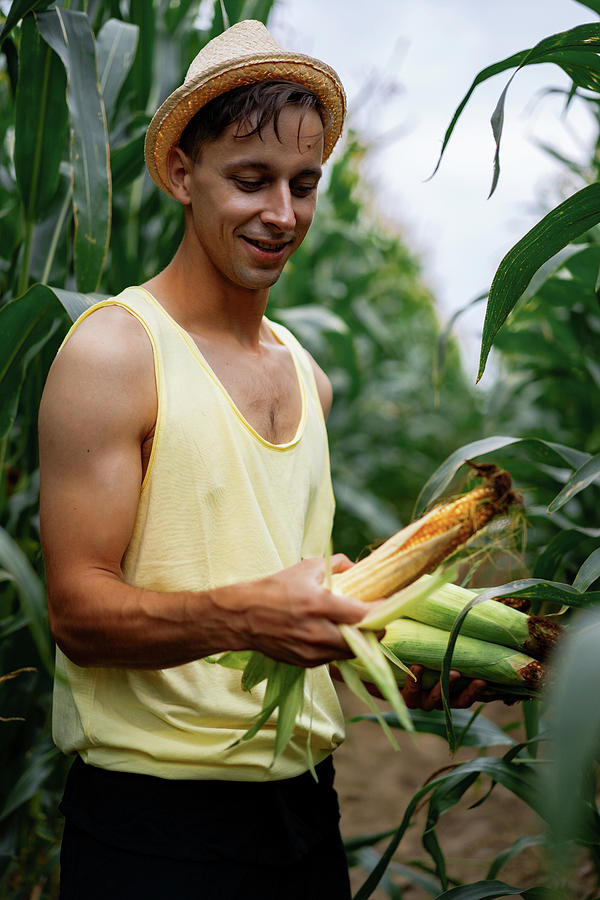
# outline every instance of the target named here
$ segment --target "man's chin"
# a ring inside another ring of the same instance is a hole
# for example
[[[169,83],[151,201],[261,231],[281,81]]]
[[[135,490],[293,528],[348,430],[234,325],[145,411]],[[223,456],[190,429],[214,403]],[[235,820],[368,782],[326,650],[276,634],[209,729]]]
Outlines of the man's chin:
[[[251,273],[246,273],[240,277],[238,283],[242,286],[249,290],[267,290],[275,284],[279,279],[283,271],[283,267],[276,270],[264,270],[259,272],[255,271]]]

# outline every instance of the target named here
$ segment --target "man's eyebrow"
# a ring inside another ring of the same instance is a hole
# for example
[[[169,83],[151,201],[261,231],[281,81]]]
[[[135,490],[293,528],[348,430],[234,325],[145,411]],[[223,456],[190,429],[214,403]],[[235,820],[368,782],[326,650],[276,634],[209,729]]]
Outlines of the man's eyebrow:
[[[271,172],[271,166],[267,163],[251,158],[244,158],[232,161],[225,166],[225,171],[229,172],[238,169],[254,169],[263,172]],[[309,176],[315,176],[319,179],[322,175],[322,168],[318,166],[316,167],[307,167],[294,175],[294,178]]]

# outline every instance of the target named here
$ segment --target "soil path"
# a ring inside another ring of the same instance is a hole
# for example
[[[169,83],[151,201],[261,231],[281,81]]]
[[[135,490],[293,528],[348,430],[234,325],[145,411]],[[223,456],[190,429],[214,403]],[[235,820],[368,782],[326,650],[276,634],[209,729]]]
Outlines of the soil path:
[[[434,735],[420,734],[410,736],[403,732],[396,732],[401,752],[394,751],[378,725],[370,722],[348,723],[346,741],[335,753],[336,783],[342,812],[341,827],[344,838],[378,832],[397,827],[411,798],[432,774],[442,768],[474,757],[479,751],[475,748],[463,748],[454,758],[450,757],[446,741]],[[490,784],[488,779],[477,781],[467,792],[460,803],[441,818],[436,832],[446,859],[449,877],[467,883],[485,879],[490,864],[497,854],[508,847],[521,835],[538,835],[543,829],[542,823],[529,807],[507,790],[498,785],[481,806],[470,810],[471,805],[482,799]],[[539,848],[528,848],[499,872],[498,879],[511,885],[527,888],[543,882],[543,856]],[[416,860],[430,867],[431,859],[420,842],[426,819],[426,809],[422,809],[405,835],[393,859],[404,867]],[[484,714],[502,728],[521,721],[520,706],[507,707],[500,702],[489,703]],[[573,897],[582,900],[593,887],[589,862],[585,858],[581,864]],[[404,889],[404,900],[424,900],[433,894],[415,886],[400,874],[394,873],[393,880]],[[366,708],[342,685],[338,685],[346,717],[363,714]],[[354,892],[365,880],[366,872],[354,867],[351,877]],[[509,748],[501,746],[484,751],[487,756],[501,755]],[[384,900],[390,894],[380,888],[372,895],[375,900]],[[522,736],[522,730],[518,727],[510,732],[517,740]],[[383,841],[374,848],[381,853],[387,842]]]

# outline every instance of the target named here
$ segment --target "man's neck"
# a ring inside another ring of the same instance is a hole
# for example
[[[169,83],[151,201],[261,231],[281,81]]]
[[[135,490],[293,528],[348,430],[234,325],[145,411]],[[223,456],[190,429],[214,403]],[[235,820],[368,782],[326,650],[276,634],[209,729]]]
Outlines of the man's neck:
[[[185,239],[166,268],[143,285],[181,326],[190,333],[207,336],[229,336],[247,346],[258,344],[261,326],[268,299],[268,289],[250,290],[226,281],[210,262],[196,252],[192,253]]]

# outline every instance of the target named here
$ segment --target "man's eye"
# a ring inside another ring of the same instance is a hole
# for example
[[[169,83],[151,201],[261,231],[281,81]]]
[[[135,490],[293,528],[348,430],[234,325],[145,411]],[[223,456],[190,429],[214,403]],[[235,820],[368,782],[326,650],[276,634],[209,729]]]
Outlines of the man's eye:
[[[246,191],[252,191],[257,190],[261,187],[262,183],[260,180],[251,180],[236,178],[235,181],[238,187]]]
[[[316,188],[316,184],[295,184],[292,188],[293,193],[297,196],[304,197],[310,195]]]

